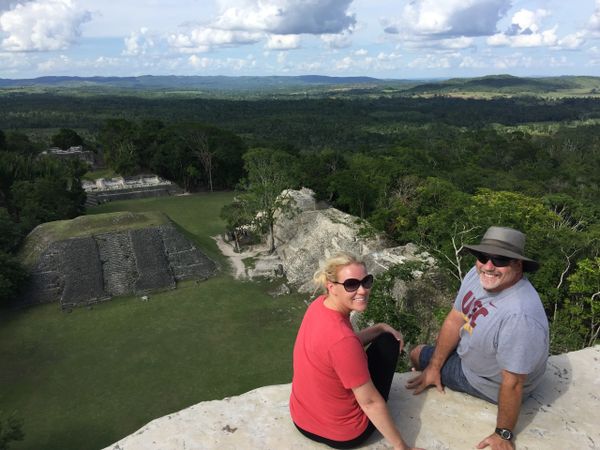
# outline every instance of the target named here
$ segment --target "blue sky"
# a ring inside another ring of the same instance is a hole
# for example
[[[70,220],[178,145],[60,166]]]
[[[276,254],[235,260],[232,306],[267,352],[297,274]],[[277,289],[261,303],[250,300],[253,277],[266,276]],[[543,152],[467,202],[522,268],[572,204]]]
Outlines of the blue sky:
[[[366,76],[401,79],[478,76],[505,73],[520,76],[573,75],[600,75],[600,0],[223,0],[0,0],[0,78],[29,78],[51,75],[96,76],[177,75],[292,75],[315,74],[335,76]]]

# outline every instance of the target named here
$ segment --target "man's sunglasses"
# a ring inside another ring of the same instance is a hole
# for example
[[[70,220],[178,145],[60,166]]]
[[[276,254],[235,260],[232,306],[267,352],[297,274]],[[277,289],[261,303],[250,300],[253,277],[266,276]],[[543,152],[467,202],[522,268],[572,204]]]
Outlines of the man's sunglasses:
[[[341,284],[347,292],[354,292],[358,290],[361,285],[366,289],[371,289],[374,280],[373,275],[369,274],[361,280],[356,279],[352,278],[347,279],[343,282],[332,281],[332,283],[337,284]]]
[[[506,267],[515,259],[504,256],[492,255],[485,253],[473,251],[470,253],[472,253],[481,264],[486,264],[490,259],[495,267]]]

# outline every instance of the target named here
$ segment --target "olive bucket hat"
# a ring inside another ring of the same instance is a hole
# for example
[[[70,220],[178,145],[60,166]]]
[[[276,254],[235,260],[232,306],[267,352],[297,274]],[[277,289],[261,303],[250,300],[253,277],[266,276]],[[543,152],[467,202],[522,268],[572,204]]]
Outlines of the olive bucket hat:
[[[506,227],[491,226],[485,233],[479,245],[464,245],[464,248],[472,252],[478,252],[493,255],[503,256],[523,261],[523,270],[527,272],[535,272],[539,267],[539,263],[531,259],[524,256],[525,236],[521,231]]]

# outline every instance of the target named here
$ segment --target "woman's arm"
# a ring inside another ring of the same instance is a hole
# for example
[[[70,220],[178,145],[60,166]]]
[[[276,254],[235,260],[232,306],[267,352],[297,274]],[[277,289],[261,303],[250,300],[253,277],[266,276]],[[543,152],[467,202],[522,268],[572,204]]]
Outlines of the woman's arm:
[[[390,414],[385,401],[371,381],[368,382],[352,390],[359,405],[373,424],[392,445],[394,450],[424,450],[422,449],[415,449],[410,447],[405,443]]]
[[[391,333],[400,343],[400,353],[404,347],[404,343],[402,334],[389,325],[384,323],[379,323],[361,330],[356,333],[362,345],[365,346],[371,342],[381,334],[385,332]]]

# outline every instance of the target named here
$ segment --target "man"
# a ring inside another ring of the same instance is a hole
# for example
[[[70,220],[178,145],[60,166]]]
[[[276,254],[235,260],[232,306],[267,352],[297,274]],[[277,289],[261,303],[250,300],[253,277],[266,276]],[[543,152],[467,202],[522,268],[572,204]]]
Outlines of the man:
[[[477,448],[481,449],[489,446],[493,450],[515,449],[513,431],[518,419],[522,399],[538,385],[544,375],[549,345],[548,324],[546,315],[538,294],[529,281],[523,277],[523,272],[533,272],[540,267],[537,262],[524,256],[525,234],[510,228],[492,226],[488,229],[479,245],[463,246],[478,259],[474,266],[464,278],[451,311],[444,321],[435,346],[419,345],[411,351],[410,356],[414,369],[422,371],[420,375],[408,381],[407,387],[418,394],[431,385],[443,392],[443,386],[473,395],[498,405],[496,430],[478,444]]]

